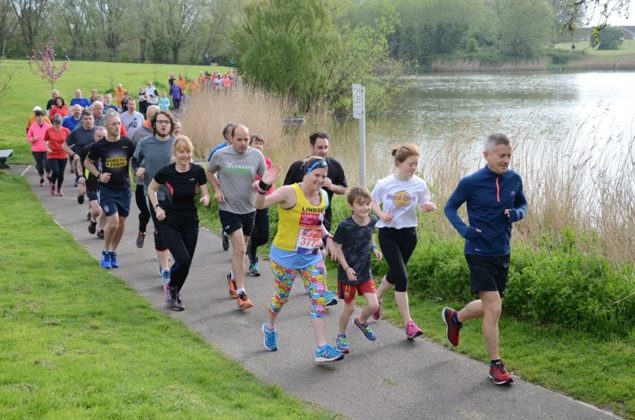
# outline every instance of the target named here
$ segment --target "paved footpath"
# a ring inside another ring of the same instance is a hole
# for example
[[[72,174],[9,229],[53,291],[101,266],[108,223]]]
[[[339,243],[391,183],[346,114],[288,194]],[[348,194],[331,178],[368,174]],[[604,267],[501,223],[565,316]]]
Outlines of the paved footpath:
[[[592,419],[617,418],[613,414],[519,379],[511,386],[496,387],[487,378],[488,365],[465,357],[424,338],[412,342],[406,341],[404,331],[382,320],[375,324],[378,340],[370,343],[352,324],[349,330],[349,342],[353,351],[342,361],[319,366],[313,363],[314,338],[309,325],[309,302],[299,281],[279,319],[279,351],[269,352],[263,348],[261,326],[266,318],[266,305],[272,293],[273,281],[267,264],[261,264],[262,277],[247,279],[247,290],[256,307],[244,312],[238,311],[235,300],[229,298],[224,274],[230,269],[231,254],[222,250],[218,236],[202,228],[193,266],[182,292],[182,297],[187,309],[179,313],[167,310],[164,303],[161,283],[153,250],[152,235],[147,236],[144,249],[136,249],[137,215],[133,210],[118,252],[121,268],[112,271],[158,309],[181,321],[219,350],[268,383],[277,384],[287,392],[303,400],[322,406],[346,417],[364,419],[403,418],[442,419]],[[25,174],[33,191],[58,223],[73,235],[80,244],[98,260],[102,242],[87,232],[86,207],[77,204],[73,188],[65,188],[66,197],[51,197],[47,188],[37,188],[37,176],[34,169],[15,165],[12,171]],[[336,305],[329,311],[328,334],[332,343],[337,333],[337,320],[340,310]],[[67,186],[71,183],[72,175],[67,175]]]

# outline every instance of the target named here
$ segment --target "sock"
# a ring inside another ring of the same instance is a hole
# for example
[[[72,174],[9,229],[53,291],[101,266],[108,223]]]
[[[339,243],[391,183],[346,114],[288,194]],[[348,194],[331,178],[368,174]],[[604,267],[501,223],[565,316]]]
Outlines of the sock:
[[[493,365],[502,364],[502,360],[500,359],[494,359],[496,360],[491,360],[491,364]]]
[[[245,288],[239,288],[238,287],[237,292],[240,296],[240,294],[245,294],[246,290],[245,292]]]
[[[457,326],[461,326],[462,324],[458,319],[458,311],[456,311],[453,316],[451,320],[453,324]]]
[[[345,337],[343,338],[347,337],[346,333],[340,333],[342,334],[338,334],[337,337]]]

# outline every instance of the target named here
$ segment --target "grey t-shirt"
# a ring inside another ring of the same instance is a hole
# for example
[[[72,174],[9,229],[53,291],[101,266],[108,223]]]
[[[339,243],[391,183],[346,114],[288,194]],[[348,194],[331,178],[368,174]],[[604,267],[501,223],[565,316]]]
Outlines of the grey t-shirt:
[[[122,123],[126,128],[127,132],[127,137],[131,138],[137,128],[141,127],[144,121],[144,118],[142,114],[136,111],[135,110],[132,114],[126,111],[120,114],[120,116]]]
[[[160,140],[153,136],[149,136],[140,139],[135,149],[134,157],[137,161],[142,162],[145,169],[144,178],[144,190],[147,195],[147,189],[155,174],[163,167],[169,165],[172,155],[172,148],[174,141],[174,137],[170,136],[167,140]],[[163,197],[163,194],[160,190],[158,194],[160,201]]]
[[[208,170],[216,174],[226,201],[219,205],[219,209],[225,211],[237,214],[246,214],[255,211],[255,193],[252,184],[256,178],[257,173],[260,177],[264,174],[266,166],[264,157],[260,151],[249,146],[243,155],[239,154],[230,146],[215,152],[208,164]]]

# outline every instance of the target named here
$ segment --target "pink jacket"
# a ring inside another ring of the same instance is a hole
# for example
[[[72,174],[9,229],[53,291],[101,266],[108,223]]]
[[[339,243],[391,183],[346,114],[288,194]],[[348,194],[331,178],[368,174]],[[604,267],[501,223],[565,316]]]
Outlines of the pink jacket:
[[[30,125],[27,134],[27,139],[31,144],[31,152],[46,152],[47,150],[46,144],[44,140],[44,136],[46,132],[52,126],[45,121],[41,127],[36,121]]]

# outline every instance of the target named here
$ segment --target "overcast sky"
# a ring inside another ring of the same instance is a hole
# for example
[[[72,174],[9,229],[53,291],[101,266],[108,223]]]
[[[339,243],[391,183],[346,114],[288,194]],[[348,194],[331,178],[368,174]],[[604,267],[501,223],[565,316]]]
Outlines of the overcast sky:
[[[628,18],[622,16],[618,16],[616,13],[612,13],[608,20],[609,25],[619,26],[623,25],[628,26],[635,26],[635,0],[631,0],[629,8]],[[600,23],[598,17],[594,17],[588,25],[594,25]]]

